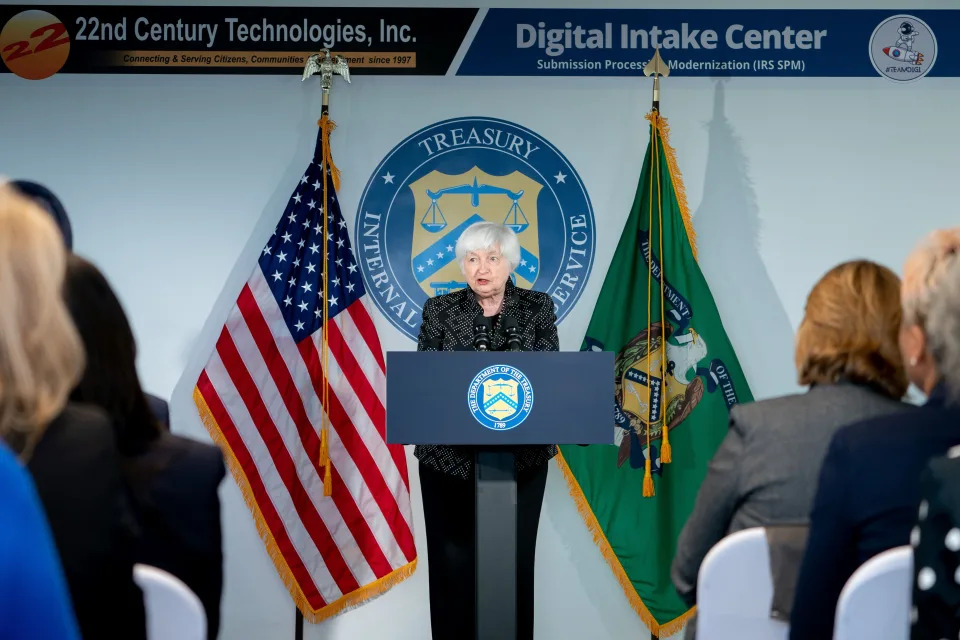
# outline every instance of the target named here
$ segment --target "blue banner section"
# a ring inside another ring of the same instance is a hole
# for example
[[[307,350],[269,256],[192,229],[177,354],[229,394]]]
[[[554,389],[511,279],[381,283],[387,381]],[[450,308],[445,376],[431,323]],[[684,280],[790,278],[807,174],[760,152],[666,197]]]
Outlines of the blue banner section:
[[[491,8],[488,12],[456,74],[461,75],[522,76],[639,76],[657,48],[673,74],[678,76],[829,77],[883,77],[906,83],[925,76],[960,77],[960,52],[951,44],[953,35],[960,32],[960,10],[808,10],[514,9]]]

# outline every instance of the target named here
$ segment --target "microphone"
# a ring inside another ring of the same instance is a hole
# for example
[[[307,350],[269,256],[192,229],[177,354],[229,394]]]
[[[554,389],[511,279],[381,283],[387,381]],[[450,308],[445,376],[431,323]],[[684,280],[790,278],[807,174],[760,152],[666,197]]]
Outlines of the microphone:
[[[474,341],[473,339],[474,348],[479,351],[488,351],[490,348],[490,333],[492,326],[492,320],[481,313],[477,315],[474,321]]]
[[[513,316],[507,315],[502,316],[504,331],[507,337],[507,351],[521,351],[521,344],[520,333],[517,321]]]

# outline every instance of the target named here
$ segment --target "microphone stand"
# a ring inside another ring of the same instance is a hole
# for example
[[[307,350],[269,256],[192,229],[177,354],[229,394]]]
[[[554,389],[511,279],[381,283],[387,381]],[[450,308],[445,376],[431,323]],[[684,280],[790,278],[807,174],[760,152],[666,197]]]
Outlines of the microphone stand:
[[[476,640],[515,640],[517,636],[517,491],[515,457],[512,451],[498,447],[487,449],[478,448],[475,454],[474,477],[476,497],[475,559],[476,567]],[[489,351],[491,344],[490,335],[491,321],[481,314],[474,321],[474,347],[479,351]],[[503,318],[512,321],[513,334],[509,334],[509,324],[503,325],[519,351],[519,338],[515,319]]]

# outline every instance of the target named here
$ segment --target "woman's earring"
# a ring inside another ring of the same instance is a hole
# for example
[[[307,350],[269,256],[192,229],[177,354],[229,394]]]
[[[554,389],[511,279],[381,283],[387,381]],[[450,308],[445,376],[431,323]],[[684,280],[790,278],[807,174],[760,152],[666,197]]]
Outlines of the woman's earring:
[[[909,360],[909,364],[912,368],[916,366],[918,362],[918,358],[916,356],[912,356]]]

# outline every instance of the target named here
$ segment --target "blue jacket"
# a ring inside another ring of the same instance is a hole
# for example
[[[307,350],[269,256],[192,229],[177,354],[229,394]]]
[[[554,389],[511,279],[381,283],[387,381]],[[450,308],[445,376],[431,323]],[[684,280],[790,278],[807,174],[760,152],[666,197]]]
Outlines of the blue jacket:
[[[6,446],[0,443],[0,563],[0,638],[7,640],[79,640],[80,636],[60,562],[44,512],[29,474],[21,466]]]
[[[839,430],[832,440],[823,463],[811,514],[808,544],[801,567],[791,617],[790,640],[832,638],[837,599],[845,584],[855,570],[867,560],[883,551],[908,544],[910,532],[917,519],[921,475],[931,457],[944,455],[949,448],[960,443],[960,408],[946,405],[946,391],[941,383],[931,394],[926,404],[915,411],[878,417],[852,424]]]

